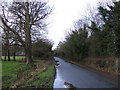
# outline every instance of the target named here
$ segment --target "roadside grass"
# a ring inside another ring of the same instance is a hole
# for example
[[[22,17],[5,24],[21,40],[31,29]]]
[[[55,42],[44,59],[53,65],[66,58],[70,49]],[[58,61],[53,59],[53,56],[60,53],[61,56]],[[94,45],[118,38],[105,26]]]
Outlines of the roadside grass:
[[[27,74],[35,69],[34,66],[38,65],[36,64],[38,63],[42,63],[46,61],[47,60],[36,60],[35,59],[34,64],[27,64],[22,62],[8,61],[1,61],[0,64],[1,68],[0,73],[3,73],[1,74],[0,75],[1,78],[2,76],[2,87],[3,89],[8,88],[13,84],[14,84],[16,80],[17,80],[25,75],[27,75]],[[48,66],[46,70],[40,73],[38,73],[35,77],[34,79],[34,76],[32,81],[30,80],[29,79],[28,83],[31,83],[31,85],[39,86],[38,85],[38,84],[41,85],[52,87],[54,78],[54,65],[52,64]],[[22,57],[17,57],[20,58]]]
[[[26,85],[24,86],[30,87],[43,88],[52,88],[53,87],[54,77],[54,65],[52,64],[50,65],[49,65],[45,71],[39,73],[33,78],[27,81]]]
[[[15,82],[16,79],[17,81],[17,74],[21,68],[26,72],[29,70],[30,70],[30,65],[28,65],[24,63],[20,63],[12,61],[8,62],[10,61],[2,61],[2,88],[9,88],[10,85],[14,82]],[[23,73],[23,72],[22,71],[22,73]]]
[[[39,59],[35,60],[34,61],[35,64],[45,62],[47,60],[37,60]]]

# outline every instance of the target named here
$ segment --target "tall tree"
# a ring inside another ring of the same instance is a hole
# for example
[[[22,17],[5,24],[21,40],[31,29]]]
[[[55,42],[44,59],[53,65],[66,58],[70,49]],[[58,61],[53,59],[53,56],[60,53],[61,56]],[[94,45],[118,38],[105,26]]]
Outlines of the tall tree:
[[[105,23],[103,27],[104,27],[104,31],[105,30],[107,34],[106,33],[106,38],[108,43],[107,46],[109,54],[116,55],[118,57],[120,57],[120,34],[119,36],[120,32],[120,24],[119,26],[120,20],[120,1],[116,2],[115,1],[113,6],[108,5],[108,8],[100,7],[99,8],[100,15],[102,16],[102,19],[104,22]]]
[[[59,54],[62,56],[65,56],[63,57],[68,58],[78,62],[86,57],[88,53],[88,49],[87,40],[88,33],[86,29],[86,25],[85,24],[83,28],[79,28],[78,30],[74,30],[66,37],[66,41],[62,43],[59,44],[59,48],[57,49]]]
[[[7,28],[4,27],[3,30],[4,30],[4,34],[2,35],[2,39],[5,39],[3,40],[4,42],[4,48],[5,46],[4,51],[5,51],[4,53],[5,59],[4,57],[5,62],[7,60],[6,57],[8,57],[8,61],[10,61],[10,43],[11,35],[10,37],[11,31],[10,33],[7,29],[6,31]]]
[[[46,17],[51,13],[51,8],[48,7],[47,2],[42,1],[38,2],[29,2],[25,1],[27,2],[13,2],[11,6],[10,4],[7,8],[8,8],[7,12],[11,14],[8,14],[11,16],[7,17],[5,13],[3,11],[3,15],[0,16],[2,22],[5,27],[15,35],[20,44],[24,47],[25,51],[26,63],[31,63],[33,61],[32,58],[32,51],[31,53],[32,43],[31,39],[32,37],[32,31],[35,30],[44,30],[42,29],[46,26],[45,21]],[[17,27],[16,29],[14,28]]]

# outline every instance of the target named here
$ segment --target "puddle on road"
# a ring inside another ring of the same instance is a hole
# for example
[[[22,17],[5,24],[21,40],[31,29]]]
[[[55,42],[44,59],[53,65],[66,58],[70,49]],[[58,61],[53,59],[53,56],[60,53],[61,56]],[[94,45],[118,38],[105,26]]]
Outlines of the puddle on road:
[[[53,88],[67,88],[66,84],[65,86],[64,83],[65,81],[62,79],[58,71],[57,66],[56,68],[56,78],[55,79]]]
[[[54,77],[56,77],[54,81],[54,85],[53,88],[68,88],[68,90],[72,88],[72,89],[76,88],[71,84],[70,83],[63,81],[65,80],[61,77],[58,67],[59,69],[60,64],[59,61],[55,60],[55,64],[56,72],[56,76]]]
[[[64,82],[64,86],[65,85],[69,88],[75,89],[77,88],[70,83],[66,82]]]
[[[56,60],[55,60],[55,62],[60,62]]]
[[[61,64],[55,64],[55,66],[59,66]]]
[[[57,67],[61,64],[58,63],[60,62],[56,60],[55,62],[55,66]]]
[[[68,88],[68,90],[71,88],[72,89],[76,89],[76,87],[69,83],[64,81],[61,77],[57,68],[60,64],[56,63],[58,64],[55,64],[56,68],[56,77],[54,82],[54,86],[52,87],[57,88]]]

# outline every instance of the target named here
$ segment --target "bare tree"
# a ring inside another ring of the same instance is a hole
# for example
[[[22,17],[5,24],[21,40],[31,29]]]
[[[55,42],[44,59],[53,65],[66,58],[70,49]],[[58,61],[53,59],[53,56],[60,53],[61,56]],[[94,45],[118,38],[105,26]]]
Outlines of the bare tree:
[[[1,20],[3,24],[7,29],[5,30],[11,31],[16,37],[20,44],[24,47],[25,51],[26,63],[31,63],[33,61],[32,58],[31,47],[32,49],[32,43],[31,38],[33,34],[32,33],[33,30],[37,30],[39,31],[43,30],[43,29],[46,25],[45,21],[46,17],[48,17],[52,10],[49,6],[48,8],[47,2],[39,1],[41,2],[29,2],[25,1],[27,2],[14,2],[10,5],[7,8],[7,13],[9,13],[9,16],[7,16],[4,12],[4,10],[2,15],[0,15]]]

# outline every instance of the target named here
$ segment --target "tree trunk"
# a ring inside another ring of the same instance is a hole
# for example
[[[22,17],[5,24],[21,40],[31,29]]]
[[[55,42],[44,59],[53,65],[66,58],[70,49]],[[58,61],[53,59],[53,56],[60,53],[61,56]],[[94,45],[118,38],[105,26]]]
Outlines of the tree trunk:
[[[7,37],[7,46],[6,44],[7,48],[7,51],[8,61],[10,61],[10,54],[9,45],[9,41]]]
[[[25,20],[26,20],[25,23],[25,45],[26,59],[26,63],[29,64],[27,63],[32,63],[33,62],[32,58],[32,54],[31,49],[32,48],[31,41],[31,31],[30,20],[29,9],[29,5],[27,1],[26,3],[26,7]]]
[[[32,49],[31,40],[30,30],[29,27],[26,33],[26,38],[25,43],[26,41],[25,45],[26,43],[25,48],[26,58],[26,62],[27,64],[33,62],[32,58],[32,54],[31,49]]]
[[[115,60],[116,72],[118,72],[118,69],[119,65],[118,67],[119,63],[119,58],[116,57]]]
[[[6,37],[6,48],[8,59],[9,62],[10,60],[10,53],[9,46],[10,48],[9,43],[9,31],[5,31]]]
[[[14,52],[13,60],[16,61],[15,56],[16,56],[16,52]]]
[[[5,54],[4,61],[6,61],[6,51]]]
[[[26,61],[26,56],[27,58],[26,53],[26,49],[24,47],[25,53],[25,63]]]
[[[8,61],[10,61],[10,52],[8,47],[8,53],[7,51],[8,55]]]
[[[31,48],[28,47],[30,46],[26,47],[26,63],[29,64],[27,63],[32,63],[34,61],[32,59]]]

